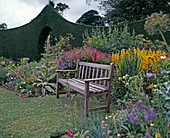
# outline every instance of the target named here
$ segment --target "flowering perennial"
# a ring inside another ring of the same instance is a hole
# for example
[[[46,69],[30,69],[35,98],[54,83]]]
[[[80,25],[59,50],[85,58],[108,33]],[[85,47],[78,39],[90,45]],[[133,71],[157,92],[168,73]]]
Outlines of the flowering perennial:
[[[123,49],[119,52],[114,54],[112,54],[112,63],[114,63],[116,65],[117,75],[120,75],[121,63],[125,62],[125,58],[129,60],[134,60],[132,59],[138,58],[138,61],[137,66],[138,70],[143,72],[144,73],[149,72],[147,71],[151,69],[153,72],[157,71],[158,63],[160,60],[161,59],[160,56],[165,56],[165,52],[157,51],[156,52],[151,50],[151,49],[148,51],[144,49],[140,50],[139,48],[136,49],[135,47],[132,49],[129,48],[128,50]]]

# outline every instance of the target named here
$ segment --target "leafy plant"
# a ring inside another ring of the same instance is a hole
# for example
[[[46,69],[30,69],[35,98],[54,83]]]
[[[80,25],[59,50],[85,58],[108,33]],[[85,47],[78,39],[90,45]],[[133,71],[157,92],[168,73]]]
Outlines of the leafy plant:
[[[54,92],[54,88],[56,88],[56,84],[49,81],[51,80],[56,76],[55,69],[56,71],[56,67],[53,67],[49,68],[49,64],[48,61],[43,58],[41,60],[41,64],[43,64],[39,67],[37,67],[38,72],[36,72],[40,75],[38,75],[36,81],[38,82],[34,82],[34,84],[32,85],[34,85],[41,88],[43,96],[44,95],[47,93],[52,92],[52,93]]]
[[[157,89],[157,93],[158,93],[162,102],[163,102],[162,105],[163,108],[165,113],[166,113],[166,118],[170,118],[170,83],[169,82],[165,82],[164,81],[163,86],[161,90]]]

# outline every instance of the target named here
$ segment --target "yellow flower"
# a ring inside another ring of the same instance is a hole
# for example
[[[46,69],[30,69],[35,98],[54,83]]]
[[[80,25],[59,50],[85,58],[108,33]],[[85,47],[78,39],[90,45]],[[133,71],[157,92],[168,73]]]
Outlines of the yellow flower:
[[[19,64],[16,65],[19,66]]]
[[[153,85],[153,83],[146,88],[150,89]]]
[[[35,75],[35,73],[32,74]]]
[[[155,138],[162,138],[158,132],[157,133],[156,131]]]

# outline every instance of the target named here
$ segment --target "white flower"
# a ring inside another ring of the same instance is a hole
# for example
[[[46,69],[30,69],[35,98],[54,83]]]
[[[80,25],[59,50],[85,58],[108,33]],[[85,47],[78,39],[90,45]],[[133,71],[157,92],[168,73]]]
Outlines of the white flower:
[[[123,76],[123,79],[125,79],[125,76]]]
[[[166,56],[160,56],[161,60],[165,60],[166,58]]]

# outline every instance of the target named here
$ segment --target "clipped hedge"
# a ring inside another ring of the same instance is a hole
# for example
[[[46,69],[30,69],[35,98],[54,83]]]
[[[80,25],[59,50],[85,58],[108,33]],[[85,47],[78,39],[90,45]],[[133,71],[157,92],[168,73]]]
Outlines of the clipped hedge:
[[[51,32],[51,29],[58,39],[60,35],[61,36],[65,36],[68,33],[72,33],[75,38],[76,39],[71,41],[73,42],[71,42],[74,47],[83,45],[82,44],[82,35],[86,29],[92,28],[92,26],[82,25],[77,24],[73,23],[70,22],[65,19],[52,8],[51,6],[47,5],[37,17],[35,18],[29,23],[20,27],[12,29],[2,30],[0,32],[0,56],[3,56],[9,58],[13,58],[14,60],[18,58],[24,57],[28,57],[32,60],[36,60],[40,58],[40,53],[44,52],[43,51],[44,43],[47,36],[49,32],[50,30]]]
[[[16,60],[18,58],[24,57],[28,57],[32,60],[36,60],[39,59],[41,54],[44,50],[44,48],[43,50],[45,40],[49,32],[52,30],[58,39],[59,37],[60,36],[64,36],[68,33],[71,33],[75,38],[75,39],[71,41],[72,46],[75,47],[81,47],[82,45],[82,36],[85,30],[90,30],[95,26],[81,25],[70,22],[65,19],[59,14],[58,14],[56,10],[51,7],[51,6],[47,5],[36,18],[35,18],[29,23],[20,27],[0,31],[0,56],[2,56]],[[132,32],[133,28],[137,34],[143,34],[147,37],[148,36],[144,29],[144,20],[143,20],[141,21],[140,21],[128,24],[129,27]],[[170,44],[170,32],[166,32],[168,33],[164,34],[168,44]],[[149,36],[150,39],[157,39],[162,40],[160,36],[156,35],[151,37]]]

